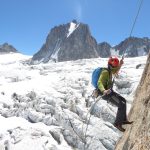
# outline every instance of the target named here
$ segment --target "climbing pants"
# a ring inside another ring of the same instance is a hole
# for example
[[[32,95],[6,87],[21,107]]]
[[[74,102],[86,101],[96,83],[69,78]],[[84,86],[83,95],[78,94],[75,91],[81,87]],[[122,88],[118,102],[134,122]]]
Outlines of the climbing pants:
[[[126,102],[125,98],[124,98],[120,95],[117,93],[113,91],[109,94],[104,96],[103,95],[103,99],[107,100],[109,102],[118,107],[117,113],[116,116],[115,124],[123,125],[121,124],[125,121],[127,121],[126,110]]]

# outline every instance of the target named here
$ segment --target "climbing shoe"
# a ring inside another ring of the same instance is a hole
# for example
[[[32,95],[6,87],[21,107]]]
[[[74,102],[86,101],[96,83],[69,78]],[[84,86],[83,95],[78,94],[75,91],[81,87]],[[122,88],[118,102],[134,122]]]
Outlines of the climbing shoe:
[[[130,121],[126,120],[128,121],[123,121],[122,124],[132,124],[133,122],[134,121]]]
[[[125,129],[121,127],[123,126],[115,123],[114,122],[114,126],[122,132],[125,132]]]

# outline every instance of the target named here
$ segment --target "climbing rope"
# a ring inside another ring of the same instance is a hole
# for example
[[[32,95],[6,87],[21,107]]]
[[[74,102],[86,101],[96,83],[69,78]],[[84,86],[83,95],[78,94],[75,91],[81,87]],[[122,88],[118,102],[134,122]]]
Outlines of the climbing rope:
[[[88,128],[88,126],[90,121],[91,115],[91,111],[92,113],[93,109],[98,101],[101,100],[101,99],[104,95],[100,96],[99,96],[91,107],[87,113],[85,121],[86,119],[87,121],[86,128],[85,129],[85,134],[83,135],[84,137],[83,136],[84,140],[84,150],[85,150],[86,141],[87,133],[86,135]],[[82,133],[84,133],[83,131],[83,127],[84,123],[82,126]],[[89,112],[90,114],[89,119],[88,116]],[[87,120],[87,118],[88,118],[88,119]]]
[[[137,13],[133,22],[133,24],[129,35],[129,39],[132,35],[133,31],[134,28],[138,17],[141,9],[142,7],[142,5],[144,0],[140,0],[140,2]],[[126,50],[125,50],[122,55],[122,59],[123,59],[125,54]]]
[[[129,35],[129,39],[132,35],[133,31],[134,28],[138,17],[142,6],[144,0],[140,0],[140,2],[137,13],[136,14],[135,18],[133,22],[133,24]],[[126,48],[123,52],[121,60],[125,60],[124,59],[125,56],[124,56],[127,49]],[[116,76],[114,76],[113,81],[115,81]],[[119,68],[119,70],[120,70],[120,69]]]

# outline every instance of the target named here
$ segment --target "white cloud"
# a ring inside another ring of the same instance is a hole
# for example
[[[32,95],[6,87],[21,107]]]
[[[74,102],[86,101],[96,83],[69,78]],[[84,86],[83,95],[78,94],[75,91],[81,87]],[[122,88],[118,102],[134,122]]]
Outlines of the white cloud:
[[[81,3],[78,2],[75,7],[75,12],[77,20],[81,20],[82,18],[82,8]]]

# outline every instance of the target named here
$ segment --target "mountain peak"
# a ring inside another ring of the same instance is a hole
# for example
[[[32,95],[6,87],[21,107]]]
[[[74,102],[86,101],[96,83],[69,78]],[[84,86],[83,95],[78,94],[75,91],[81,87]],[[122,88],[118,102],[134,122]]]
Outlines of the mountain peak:
[[[7,42],[1,45],[0,46],[0,53],[4,53],[15,52],[17,53],[18,52],[11,44],[10,46]]]
[[[52,29],[48,35],[45,43],[39,51],[33,56],[32,60],[33,64],[35,62],[47,62],[50,60],[61,61],[65,61],[81,59],[86,58],[94,58],[98,57],[97,48],[97,43],[95,39],[92,36],[89,29],[88,25],[82,23],[81,25],[75,20],[74,20],[70,23],[69,23],[55,27]]]
[[[78,24],[77,20],[75,19],[72,20],[73,23]]]

